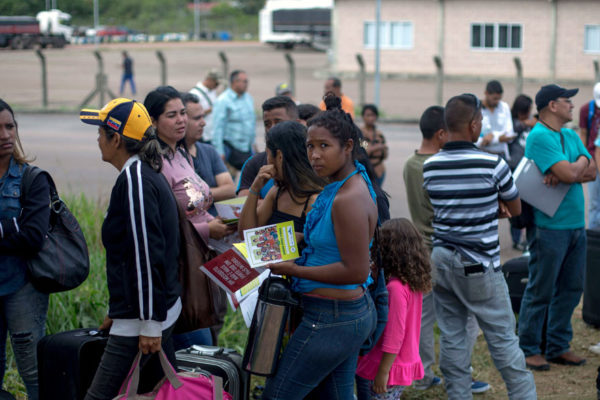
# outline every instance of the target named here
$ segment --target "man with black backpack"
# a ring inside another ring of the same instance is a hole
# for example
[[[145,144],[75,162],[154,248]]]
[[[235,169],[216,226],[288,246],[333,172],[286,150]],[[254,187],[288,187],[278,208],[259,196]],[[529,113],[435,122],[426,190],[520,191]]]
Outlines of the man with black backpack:
[[[600,126],[600,81],[594,85],[593,96],[594,98],[580,108],[580,116],[579,120],[580,136],[584,143],[589,153],[594,157],[596,147],[594,143],[598,137]],[[595,180],[588,183],[589,196],[588,221],[588,229],[600,229],[600,176],[597,176]]]

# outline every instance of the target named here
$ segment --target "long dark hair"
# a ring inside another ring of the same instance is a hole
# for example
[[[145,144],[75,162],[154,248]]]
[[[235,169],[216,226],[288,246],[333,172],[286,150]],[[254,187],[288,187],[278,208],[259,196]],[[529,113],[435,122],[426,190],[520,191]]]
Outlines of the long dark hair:
[[[390,277],[395,277],[405,284],[409,286],[412,291],[419,292],[429,292],[432,286],[431,279],[431,267],[429,257],[429,252],[423,240],[422,236],[413,224],[407,218],[394,218],[384,223],[379,229],[379,237],[375,245],[381,256],[381,265],[384,269],[387,282]]]
[[[326,106],[326,111],[320,113],[308,121],[308,127],[315,126],[325,128],[339,141],[342,146],[349,140],[353,139],[353,146],[352,157],[354,161],[357,156],[358,149],[360,146],[360,129],[354,123],[351,115],[342,110],[341,105],[341,99],[329,91],[323,99]]]
[[[511,111],[512,119],[518,119],[519,114],[528,113],[533,103],[532,99],[528,95],[521,94],[515,98]]]
[[[160,115],[164,113],[166,104],[171,100],[176,99],[180,99],[184,103],[180,92],[171,86],[160,86],[148,93],[144,100],[144,105],[148,111],[149,114],[154,121],[158,121]],[[159,137],[158,140],[164,150],[172,157],[171,150],[167,144]],[[185,141],[185,136],[176,143],[176,147],[183,147],[183,148],[187,154],[187,147]]]
[[[163,156],[164,153],[156,135],[154,127],[150,126],[139,141],[122,135],[120,135],[121,139],[124,143],[126,152],[132,155],[138,155],[141,161],[148,163],[156,172],[160,172],[162,168]],[[120,134],[107,125],[103,125],[102,128],[104,130],[107,140],[112,140],[114,136]]]
[[[326,183],[324,179],[320,178],[314,171],[309,162],[306,150],[306,128],[300,123],[293,121],[285,121],[276,125],[266,133],[266,147],[273,157],[275,157],[278,149],[282,154],[282,168],[283,182],[277,182],[279,187],[289,191],[294,202],[301,203],[299,199],[305,198],[321,192]]]
[[[1,99],[0,100],[0,112],[7,110],[11,114],[13,121],[15,125],[16,141],[15,139],[16,144],[13,151],[12,157],[17,163],[22,165],[29,162],[34,161],[26,156],[19,138],[18,129],[18,125],[16,120],[14,116],[14,112],[8,103]]]

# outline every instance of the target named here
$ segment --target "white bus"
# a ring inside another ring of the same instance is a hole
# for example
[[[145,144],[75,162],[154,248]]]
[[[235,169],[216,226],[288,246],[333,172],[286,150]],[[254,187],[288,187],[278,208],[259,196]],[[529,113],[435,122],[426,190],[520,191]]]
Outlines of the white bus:
[[[259,13],[259,38],[262,43],[267,43],[288,49],[292,48],[296,45],[306,45],[323,50],[329,48],[331,41],[331,17],[334,0],[267,0],[264,7]]]

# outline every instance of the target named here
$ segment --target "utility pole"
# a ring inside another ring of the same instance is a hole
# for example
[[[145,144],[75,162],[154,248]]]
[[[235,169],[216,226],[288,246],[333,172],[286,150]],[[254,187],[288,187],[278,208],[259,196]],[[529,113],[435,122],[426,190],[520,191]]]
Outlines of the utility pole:
[[[199,0],[194,0],[194,40],[199,40],[200,36],[200,17]]]

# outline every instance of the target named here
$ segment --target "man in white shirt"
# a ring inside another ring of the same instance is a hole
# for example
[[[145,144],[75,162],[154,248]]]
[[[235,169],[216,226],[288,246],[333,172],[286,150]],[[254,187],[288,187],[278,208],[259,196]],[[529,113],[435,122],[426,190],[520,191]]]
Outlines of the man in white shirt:
[[[507,142],[509,142],[516,136],[513,129],[512,117],[510,108],[506,102],[501,101],[503,93],[503,88],[500,82],[495,79],[487,83],[484,95],[482,112],[483,117],[481,133],[476,145],[485,151],[492,153],[501,155],[506,161],[510,159]]]
[[[215,70],[210,70],[203,81],[199,81],[194,88],[192,88],[189,92],[197,96],[205,114],[204,119],[206,123],[204,130],[203,136],[201,140],[205,143],[210,143],[212,138],[212,114],[213,106],[217,99],[217,88],[219,84],[220,76]]]

